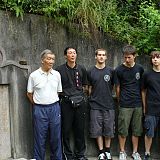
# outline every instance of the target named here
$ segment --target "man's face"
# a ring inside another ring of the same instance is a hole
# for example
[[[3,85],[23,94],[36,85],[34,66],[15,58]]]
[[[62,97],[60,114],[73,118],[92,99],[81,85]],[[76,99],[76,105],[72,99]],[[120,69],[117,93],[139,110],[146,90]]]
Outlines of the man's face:
[[[105,62],[107,58],[105,51],[98,51],[97,56],[96,54],[95,58],[99,64],[105,63]]]
[[[126,66],[131,67],[132,67],[133,63],[134,65],[135,59],[135,55],[129,54],[124,54],[124,61],[126,65]]]
[[[52,68],[54,63],[55,63],[55,55],[51,54],[47,54],[42,60],[42,65],[43,69],[47,71],[51,69]]]
[[[68,62],[70,62],[74,63],[76,61],[77,55],[76,50],[72,48],[70,48],[67,50],[67,54],[65,56]]]
[[[160,66],[160,54],[156,54],[152,55],[152,64],[155,66]]]

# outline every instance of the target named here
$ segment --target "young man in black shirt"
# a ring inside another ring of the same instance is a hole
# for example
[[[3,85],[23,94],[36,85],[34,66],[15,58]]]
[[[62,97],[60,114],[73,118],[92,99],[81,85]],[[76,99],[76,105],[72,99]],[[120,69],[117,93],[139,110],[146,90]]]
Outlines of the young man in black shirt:
[[[61,75],[63,93],[59,96],[61,96],[62,117],[62,130],[64,158],[68,160],[86,160],[85,155],[86,146],[85,143],[85,137],[84,133],[85,125],[85,116],[86,106],[84,101],[82,99],[82,102],[76,107],[72,102],[71,98],[76,97],[84,97],[84,90],[87,85],[87,76],[86,69],[82,66],[76,63],[77,53],[76,49],[72,47],[67,47],[64,51],[64,55],[66,59],[66,63],[58,67],[57,69]],[[71,130],[73,130],[74,150],[74,152],[72,149],[70,145],[70,140]]]
[[[150,151],[152,143],[152,139],[154,136],[155,129],[158,127],[160,127],[160,51],[152,51],[151,54],[151,56],[152,70],[145,72],[143,76],[142,91],[142,97],[144,110],[145,118],[144,126],[145,130],[145,155],[144,160],[151,160],[150,153]]]
[[[123,48],[123,51],[124,63],[119,66],[115,69],[115,75],[116,93],[119,105],[118,126],[118,133],[120,149],[119,160],[125,160],[127,159],[127,155],[125,151],[125,146],[126,138],[128,135],[129,126],[131,125],[132,133],[132,143],[133,149],[132,158],[135,160],[141,160],[141,158],[138,152],[137,153],[138,147],[138,140],[142,133],[142,109],[141,88],[141,78],[144,71],[143,67],[135,62],[136,55],[136,51],[134,47],[130,45],[128,45]]]
[[[115,117],[114,102],[112,96],[113,81],[113,77],[114,73],[112,68],[106,66],[107,55],[107,51],[103,49],[99,49],[95,51],[95,53],[96,65],[89,70],[88,73],[89,89],[89,93],[90,97],[89,102],[91,108],[90,113],[90,134],[92,138],[96,138],[97,143],[99,151],[99,153],[98,160],[111,160],[112,158],[110,152],[110,148],[111,140],[114,136],[114,121]]]

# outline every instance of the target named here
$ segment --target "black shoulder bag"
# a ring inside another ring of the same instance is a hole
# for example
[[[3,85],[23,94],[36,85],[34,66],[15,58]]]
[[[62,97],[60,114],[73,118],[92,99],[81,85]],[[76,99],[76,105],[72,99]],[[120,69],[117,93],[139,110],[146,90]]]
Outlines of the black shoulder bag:
[[[78,95],[74,94],[76,95],[72,95],[68,97],[70,102],[71,102],[73,108],[77,108],[83,104],[84,102],[85,104],[85,99],[83,95]],[[70,74],[68,70],[68,67],[67,70],[67,74],[69,81],[72,85],[74,87],[75,87]]]

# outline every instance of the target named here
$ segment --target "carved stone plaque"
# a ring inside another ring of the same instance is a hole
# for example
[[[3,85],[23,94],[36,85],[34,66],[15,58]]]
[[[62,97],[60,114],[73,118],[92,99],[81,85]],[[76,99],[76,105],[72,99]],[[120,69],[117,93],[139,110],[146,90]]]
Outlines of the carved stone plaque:
[[[0,52],[0,64],[1,64],[3,60],[3,56],[1,50]]]
[[[7,158],[11,157],[11,149],[10,132],[10,124],[9,107],[9,100],[8,85],[0,85],[0,159],[9,159]]]

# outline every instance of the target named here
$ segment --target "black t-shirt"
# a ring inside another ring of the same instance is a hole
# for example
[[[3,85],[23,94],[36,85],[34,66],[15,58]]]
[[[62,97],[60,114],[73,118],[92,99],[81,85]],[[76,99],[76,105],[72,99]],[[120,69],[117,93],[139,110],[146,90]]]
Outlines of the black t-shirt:
[[[146,113],[147,114],[149,115],[160,116],[160,72],[156,72],[152,70],[151,71],[145,72],[143,76],[142,83],[142,88],[146,89],[147,93],[146,91],[146,106],[147,104]]]
[[[92,86],[92,90],[89,103],[90,103],[91,109],[106,110],[114,109],[114,102],[112,96],[113,79],[114,71],[110,67],[106,67],[102,69],[99,69],[94,66],[89,70],[88,71],[88,77],[89,85]]]
[[[70,68],[67,64],[64,64],[60,66],[55,69],[61,74],[62,87],[63,91],[63,95],[67,96],[78,95],[83,94],[83,90],[82,86],[85,85],[87,85],[87,73],[85,67],[80,65],[76,65],[74,68]]]
[[[133,107],[137,107],[142,106],[141,91],[141,85],[142,75],[144,71],[143,67],[139,64],[135,64],[134,66],[130,68],[125,66],[125,65],[122,64],[116,68],[115,71],[115,83],[116,85],[120,85],[120,106],[122,107],[126,107],[128,108]]]

